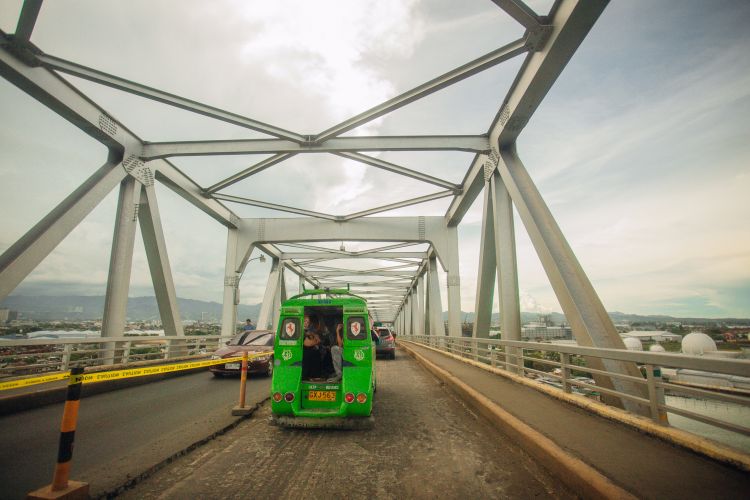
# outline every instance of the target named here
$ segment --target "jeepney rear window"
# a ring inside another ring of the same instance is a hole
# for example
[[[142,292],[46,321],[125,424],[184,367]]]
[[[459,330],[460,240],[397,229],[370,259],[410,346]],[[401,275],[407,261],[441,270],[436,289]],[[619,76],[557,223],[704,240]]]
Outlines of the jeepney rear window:
[[[367,338],[368,333],[365,327],[365,322],[363,317],[350,317],[347,321],[346,333],[348,340],[363,340]]]

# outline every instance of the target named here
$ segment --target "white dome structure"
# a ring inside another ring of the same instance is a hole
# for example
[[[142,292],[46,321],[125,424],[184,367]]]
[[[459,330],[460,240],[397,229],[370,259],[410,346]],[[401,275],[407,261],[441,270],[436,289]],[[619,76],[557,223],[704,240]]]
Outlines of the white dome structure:
[[[649,347],[649,351],[652,352],[666,352],[665,348],[659,344],[654,344]]]
[[[704,333],[700,332],[692,332],[684,337],[681,344],[682,353],[690,355],[702,355],[718,351],[717,350],[716,344],[713,339]]]
[[[638,351],[642,351],[643,349],[641,341],[637,338],[633,337],[626,337],[622,339],[626,348],[629,350]]]

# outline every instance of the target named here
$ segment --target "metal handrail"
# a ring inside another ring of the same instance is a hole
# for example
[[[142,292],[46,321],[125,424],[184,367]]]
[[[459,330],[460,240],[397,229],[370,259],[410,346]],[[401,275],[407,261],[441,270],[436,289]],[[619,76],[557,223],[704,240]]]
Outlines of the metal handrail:
[[[96,337],[68,339],[27,339],[3,341],[0,345],[0,379],[21,376],[30,376],[57,371],[64,371],[74,364],[80,366],[89,366],[126,365],[147,360],[167,359],[195,354],[209,354],[235,335],[154,336],[144,335],[142,336]],[[135,352],[137,349],[153,349],[153,352]],[[29,353],[28,348],[34,349]]]
[[[662,379],[661,368],[682,369],[750,378],[750,360],[635,351],[509,340],[446,336],[414,335],[400,335],[399,339],[421,344],[525,377],[531,374],[549,377],[560,381],[561,390],[567,393],[573,392],[574,387],[584,387],[590,391],[632,401],[649,408],[651,417],[657,424],[669,426],[667,414],[671,413],[745,435],[750,435],[750,427],[739,425],[666,404],[665,395],[666,390],[675,395],[684,395],[750,407],[750,393],[724,394],[721,388],[691,387],[680,384],[670,383]],[[631,381],[646,386],[648,398],[575,380],[570,373],[574,371]],[[636,363],[645,370],[644,378],[640,378],[579,365],[572,362],[572,357],[588,358],[587,357]],[[555,353],[560,356],[560,361],[531,357],[526,354],[530,351]],[[524,366],[526,361],[561,369],[559,374]]]

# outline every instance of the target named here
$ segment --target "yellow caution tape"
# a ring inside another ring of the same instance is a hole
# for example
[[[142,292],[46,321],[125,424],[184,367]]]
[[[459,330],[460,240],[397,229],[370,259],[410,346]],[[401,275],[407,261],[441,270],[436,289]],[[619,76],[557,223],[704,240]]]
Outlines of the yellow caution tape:
[[[84,383],[92,383],[174,372],[215,365],[242,361],[242,356],[228,358],[162,365],[113,371],[88,373],[81,376]],[[66,379],[70,377],[70,372],[63,372],[53,374],[9,381],[0,383],[0,391],[24,387]],[[248,355],[248,361],[273,354],[269,351]]]
[[[70,375],[69,372],[64,372],[55,374],[23,379],[14,380],[6,382],[0,383],[0,390],[5,390],[23,387],[33,385],[61,380],[68,379]]]

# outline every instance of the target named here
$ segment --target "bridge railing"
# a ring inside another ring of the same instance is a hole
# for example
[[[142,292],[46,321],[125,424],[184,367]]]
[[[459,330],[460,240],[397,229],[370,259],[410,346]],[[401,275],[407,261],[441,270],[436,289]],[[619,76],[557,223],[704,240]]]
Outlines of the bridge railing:
[[[750,428],[739,423],[668,404],[665,395],[693,398],[750,408],[750,360],[653,352],[608,349],[562,344],[444,336],[416,336],[400,335],[399,339],[413,342],[492,366],[556,388],[567,393],[575,393],[596,399],[602,394],[628,399],[646,407],[654,421],[662,425],[668,425],[667,412],[744,435],[750,435]],[[643,385],[647,388],[648,399],[596,385],[592,375],[624,379]],[[639,378],[606,371],[608,360],[635,362],[643,375]],[[588,357],[602,359],[605,370],[592,369],[585,364]]]
[[[136,363],[194,356],[207,356],[230,340],[233,336],[144,336],[100,337],[65,339],[36,339],[3,341],[0,345],[0,380],[14,377],[36,375],[67,370],[72,366],[84,366],[131,365]]]

